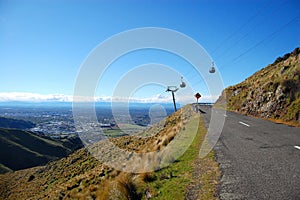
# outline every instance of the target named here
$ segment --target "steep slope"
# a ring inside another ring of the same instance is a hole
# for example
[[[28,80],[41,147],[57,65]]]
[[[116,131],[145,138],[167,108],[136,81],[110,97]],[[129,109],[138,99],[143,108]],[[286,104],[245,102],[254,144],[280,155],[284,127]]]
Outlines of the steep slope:
[[[236,111],[245,114],[263,118],[267,118],[296,125],[296,126],[300,126],[300,49],[296,48],[293,52],[286,54],[282,57],[277,58],[274,63],[269,65],[251,76],[241,83],[227,88],[223,92],[221,97],[217,100],[216,104],[224,104],[226,101],[228,110]]]
[[[206,133],[202,119],[199,114],[194,112],[190,104],[170,116],[166,118],[165,122],[161,122],[147,130],[137,135],[108,139],[121,149],[131,152],[153,152],[165,149],[175,141],[174,138],[179,137],[182,143],[175,143],[179,149],[193,133],[191,132],[193,126],[200,126],[191,145],[184,154],[168,167],[153,172],[137,173],[128,173],[106,166],[89,153],[86,149],[81,149],[63,159],[49,163],[45,166],[32,168],[4,174],[0,176],[0,199],[109,199],[146,199],[145,192],[158,199],[184,199],[186,188],[192,180],[193,162],[198,158],[199,146],[204,138]],[[214,161],[213,154],[209,154],[209,156],[202,161],[197,160],[197,164],[206,163],[202,169],[198,174],[205,174],[207,169],[209,169],[210,177],[215,177],[215,180],[207,180],[207,176],[202,176],[204,179],[195,179],[194,186],[198,180],[208,188],[206,196],[214,197],[216,189],[216,183],[218,179],[218,170],[217,165]],[[101,150],[107,150],[106,146],[107,140],[103,140],[93,145],[93,147],[101,148]],[[119,159],[113,153],[113,151],[109,151],[102,155],[108,155],[110,159]],[[169,156],[172,159],[173,154]]]
[[[33,133],[32,132],[15,129],[10,129],[0,128],[0,161],[1,159],[0,168],[0,172],[3,173],[12,170],[17,170],[36,166],[43,165],[52,160],[55,160],[64,157],[70,153],[74,150],[65,146],[63,142],[53,140],[49,138],[44,138]],[[66,142],[66,145],[70,145],[70,144]]]
[[[35,125],[34,123],[27,121],[15,119],[8,118],[2,117],[0,117],[0,127],[3,128],[10,128],[23,129],[21,130],[25,129],[29,129],[34,127]]]

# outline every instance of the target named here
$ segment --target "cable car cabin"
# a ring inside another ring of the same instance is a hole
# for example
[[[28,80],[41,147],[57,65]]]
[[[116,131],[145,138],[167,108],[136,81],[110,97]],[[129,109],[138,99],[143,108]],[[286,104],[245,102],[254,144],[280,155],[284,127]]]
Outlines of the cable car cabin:
[[[216,68],[212,67],[209,69],[209,73],[215,73],[215,69]]]
[[[186,87],[185,81],[184,83],[183,81],[180,85],[181,89],[182,88]]]
[[[181,77],[181,82],[180,87],[182,88],[186,87],[186,83],[183,81],[183,77]]]

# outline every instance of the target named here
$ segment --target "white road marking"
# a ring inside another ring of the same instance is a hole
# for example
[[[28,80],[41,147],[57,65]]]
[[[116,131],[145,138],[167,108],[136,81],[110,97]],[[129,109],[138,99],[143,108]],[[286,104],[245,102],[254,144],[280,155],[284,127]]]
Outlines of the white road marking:
[[[241,121],[239,121],[239,123],[248,127],[250,127],[250,125],[245,123]]]
[[[224,117],[227,117],[226,113],[225,115],[224,113]]]
[[[295,146],[293,147],[300,150],[300,146]]]

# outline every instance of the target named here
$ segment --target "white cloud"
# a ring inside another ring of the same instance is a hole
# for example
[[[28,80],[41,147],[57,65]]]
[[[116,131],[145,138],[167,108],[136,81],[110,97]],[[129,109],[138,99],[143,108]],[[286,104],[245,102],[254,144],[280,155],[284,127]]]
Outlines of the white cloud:
[[[149,97],[141,98],[133,97],[135,98],[123,97],[112,97],[108,96],[100,97],[75,97],[75,99],[72,95],[56,94],[40,94],[36,93],[18,92],[8,92],[6,93],[0,93],[0,102],[18,101],[23,102],[72,102],[73,100],[79,102],[88,102],[92,101],[101,102],[124,102],[147,103],[172,103],[172,94],[167,94],[165,95],[159,94]],[[196,101],[192,95],[176,95],[176,101],[181,104],[192,103]],[[218,97],[216,96],[202,96],[199,102],[215,102]]]
[[[40,94],[36,93],[18,92],[9,92],[7,93],[0,93],[0,102],[16,101],[35,102],[71,102],[73,99],[73,97],[69,95],[57,94]]]

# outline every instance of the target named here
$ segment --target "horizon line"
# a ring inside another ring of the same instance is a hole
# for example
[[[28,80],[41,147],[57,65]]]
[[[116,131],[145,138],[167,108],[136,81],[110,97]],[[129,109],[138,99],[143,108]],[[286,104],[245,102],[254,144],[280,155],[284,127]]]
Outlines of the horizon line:
[[[116,97],[106,96],[98,97],[100,96],[90,97],[74,97],[73,95],[57,94],[44,94],[25,92],[0,92],[0,103],[11,103],[15,102],[22,103],[145,103],[143,104],[152,103],[170,104],[174,102],[172,102],[172,97],[169,95],[164,95],[160,94],[154,95],[150,97],[142,97],[140,98],[136,97],[132,98],[128,97]],[[194,96],[177,96],[177,104],[183,104],[194,103]],[[203,95],[199,102],[208,103],[213,103],[217,100],[218,96],[209,96]]]

